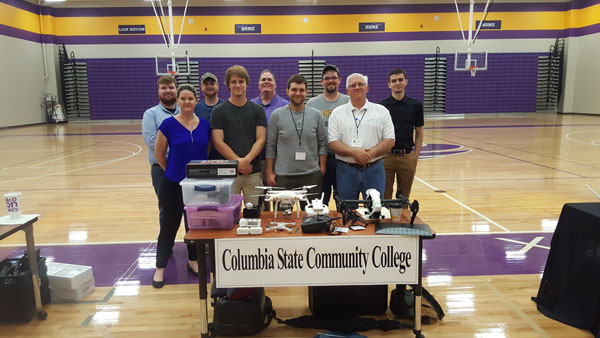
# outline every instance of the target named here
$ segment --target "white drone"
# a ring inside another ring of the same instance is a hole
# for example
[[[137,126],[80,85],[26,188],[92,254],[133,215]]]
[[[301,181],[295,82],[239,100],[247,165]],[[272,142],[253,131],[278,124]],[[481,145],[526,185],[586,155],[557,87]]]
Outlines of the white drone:
[[[329,215],[329,208],[328,206],[323,204],[324,193],[322,193],[320,199],[313,199],[310,203],[306,205],[305,210],[308,218],[310,216],[323,215]]]
[[[308,195],[312,195],[307,190],[317,186],[315,185],[310,185],[308,186],[304,186],[290,190],[275,190],[282,188],[267,186],[257,186],[257,188],[266,189],[265,195],[258,195],[265,197],[265,202],[271,202],[274,213],[274,218],[277,218],[278,208],[282,209],[286,215],[290,215],[295,204],[297,211],[297,217],[300,218],[300,201],[308,202]]]

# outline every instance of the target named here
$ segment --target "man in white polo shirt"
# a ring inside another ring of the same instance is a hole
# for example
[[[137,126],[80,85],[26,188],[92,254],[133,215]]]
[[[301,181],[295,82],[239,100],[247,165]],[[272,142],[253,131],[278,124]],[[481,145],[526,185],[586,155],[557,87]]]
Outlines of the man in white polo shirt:
[[[367,77],[358,73],[353,73],[346,78],[346,90],[350,98],[349,102],[334,109],[329,119],[328,128],[329,147],[335,154],[338,161],[336,172],[337,188],[339,196],[342,200],[353,200],[358,199],[360,191],[366,199],[366,189],[375,188],[383,196],[385,188],[385,172],[381,155],[387,154],[394,145],[395,141],[394,126],[388,109],[381,105],[369,102],[366,97],[369,90]]]

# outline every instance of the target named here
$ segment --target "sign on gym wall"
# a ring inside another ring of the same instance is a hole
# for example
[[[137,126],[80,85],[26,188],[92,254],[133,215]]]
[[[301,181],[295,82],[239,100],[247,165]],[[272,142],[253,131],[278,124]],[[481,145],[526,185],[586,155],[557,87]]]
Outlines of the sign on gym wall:
[[[381,32],[385,31],[385,22],[364,22],[359,23],[359,32]]]
[[[238,34],[254,34],[261,33],[261,24],[235,24],[235,33]]]
[[[146,33],[145,29],[145,25],[119,25],[118,28],[118,33],[121,34],[144,34]]]

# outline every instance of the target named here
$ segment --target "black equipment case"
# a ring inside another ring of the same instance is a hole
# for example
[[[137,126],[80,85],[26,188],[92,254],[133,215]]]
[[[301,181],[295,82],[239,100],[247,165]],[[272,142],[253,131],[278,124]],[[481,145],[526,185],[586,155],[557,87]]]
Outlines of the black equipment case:
[[[340,314],[369,315],[383,314],[387,311],[388,285],[360,285],[358,286],[309,286],[309,306],[313,315],[319,317],[325,317]]]
[[[27,255],[18,257],[5,259],[0,262],[0,322],[28,322],[35,314],[36,309],[35,302],[31,269],[29,267]],[[41,284],[40,290],[42,305],[47,304],[50,300],[49,279],[48,281],[46,261],[45,257],[39,257],[39,249],[37,252],[38,271]]]
[[[213,283],[213,290],[211,290],[211,296],[214,300],[214,309],[213,322],[208,326],[214,335],[231,336],[247,336],[256,334],[269,325],[274,315],[275,315],[270,298],[266,296],[264,288],[226,289],[216,289]],[[233,295],[227,295],[237,290],[238,294],[244,294],[244,296],[239,298]]]
[[[186,177],[191,178],[206,179],[211,178],[215,179],[228,178],[237,178],[238,160],[192,160],[186,166]]]

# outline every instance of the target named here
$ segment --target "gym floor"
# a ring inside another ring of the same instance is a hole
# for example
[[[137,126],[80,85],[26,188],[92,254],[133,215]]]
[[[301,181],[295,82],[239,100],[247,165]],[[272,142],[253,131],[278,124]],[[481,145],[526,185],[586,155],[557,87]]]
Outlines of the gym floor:
[[[597,198],[585,185],[600,193],[600,127],[600,115],[507,114],[464,117],[425,118],[425,141],[411,198],[419,200],[421,208],[419,215],[438,235],[436,239],[425,242],[423,275],[424,285],[440,302],[446,313],[445,319],[423,326],[423,334],[432,337],[593,337],[590,332],[573,328],[543,316],[529,298],[536,295],[554,230],[563,204],[573,202],[597,202]],[[158,230],[158,214],[140,121],[100,122],[37,125],[0,130],[0,190],[22,192],[23,213],[41,215],[34,227],[36,244],[48,261],[88,265],[93,266],[96,290],[77,303],[52,303],[45,306],[49,316],[45,321],[34,320],[25,324],[1,324],[0,332],[8,337],[128,337],[200,336],[197,279],[186,270],[187,256],[181,227],[175,249],[165,275],[166,286],[160,290],[151,288]],[[267,288],[279,317],[286,319],[309,313],[306,287]],[[294,329],[274,322],[257,337],[311,337],[324,330]],[[0,241],[0,257],[21,254],[24,248],[24,233]],[[362,333],[371,337],[412,337],[412,330],[381,331],[373,330]]]

